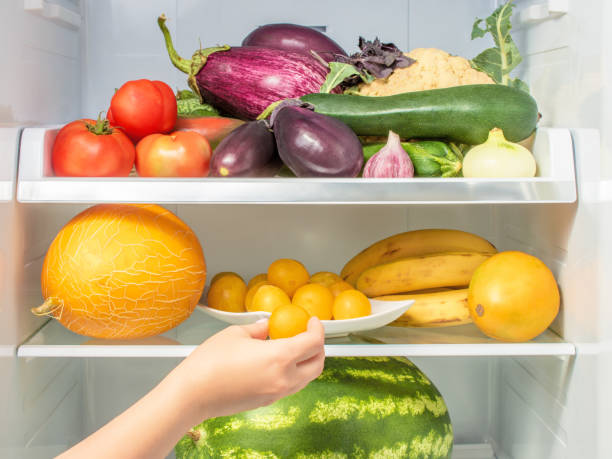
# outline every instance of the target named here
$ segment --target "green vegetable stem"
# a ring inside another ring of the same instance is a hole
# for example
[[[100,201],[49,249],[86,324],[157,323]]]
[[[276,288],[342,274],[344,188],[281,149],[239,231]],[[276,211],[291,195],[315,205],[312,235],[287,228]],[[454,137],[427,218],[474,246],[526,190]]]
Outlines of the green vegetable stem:
[[[497,83],[517,88],[529,92],[529,88],[527,84],[519,79],[510,77],[510,72],[521,63],[522,58],[517,47],[510,34],[512,26],[511,21],[514,5],[512,0],[508,0],[494,11],[490,16],[485,19],[477,18],[474,24],[471,36],[472,39],[484,37],[487,33],[491,34],[496,47],[487,49],[471,60],[472,67],[487,74]],[[480,26],[484,23],[484,27]]]

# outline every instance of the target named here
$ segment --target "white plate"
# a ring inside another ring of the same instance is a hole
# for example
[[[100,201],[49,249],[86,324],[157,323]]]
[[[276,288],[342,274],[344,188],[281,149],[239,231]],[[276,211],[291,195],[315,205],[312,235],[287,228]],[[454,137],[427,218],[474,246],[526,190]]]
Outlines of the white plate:
[[[369,330],[385,326],[399,317],[414,303],[414,300],[386,301],[374,300],[370,299],[372,309],[372,313],[368,316],[353,319],[337,320],[325,320],[321,321],[324,327],[326,337],[333,337],[344,336],[350,333]],[[243,325],[253,323],[262,318],[269,318],[270,313],[261,311],[255,312],[233,313],[215,309],[202,305],[198,305],[198,309],[211,316],[221,321],[232,324],[239,325]]]

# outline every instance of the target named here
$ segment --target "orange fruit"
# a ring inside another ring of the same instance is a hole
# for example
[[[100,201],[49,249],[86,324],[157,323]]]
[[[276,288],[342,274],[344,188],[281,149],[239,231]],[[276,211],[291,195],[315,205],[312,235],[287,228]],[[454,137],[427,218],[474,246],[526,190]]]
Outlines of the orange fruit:
[[[332,309],[334,298],[330,290],[326,287],[320,284],[314,283],[309,283],[298,288],[295,292],[292,299],[292,304],[299,306],[306,310],[310,316],[315,316],[322,320],[331,320],[332,316]]]
[[[269,266],[267,273],[267,278],[270,283],[281,288],[291,297],[298,288],[308,282],[310,276],[303,264],[296,260],[290,259],[278,259]]]
[[[209,307],[230,312],[245,312],[244,301],[246,293],[246,285],[240,276],[234,273],[225,273],[212,282],[207,295],[207,303]]]
[[[332,311],[333,317],[334,319],[339,320],[355,318],[366,316],[371,314],[371,305],[369,299],[361,292],[354,289],[341,291],[334,300]]]
[[[255,284],[262,281],[266,281],[267,280],[267,276],[266,273],[260,273],[251,278],[247,284],[247,289],[251,287]]]
[[[210,285],[211,285],[218,279],[227,275],[234,275],[239,277],[242,279],[237,273],[233,272],[220,272],[214,275],[212,279],[211,278]]]
[[[263,280],[256,283],[250,286],[250,288],[247,284],[247,291],[245,297],[245,307],[246,311],[252,311],[251,307],[254,295],[259,288],[263,285],[270,285],[267,281]]]
[[[333,284],[337,282],[342,281],[341,277],[339,275],[332,272],[325,271],[321,271],[314,274],[309,278],[309,283],[315,283],[320,284],[326,287],[330,287]]]
[[[292,303],[288,295],[280,288],[273,285],[261,285],[256,291],[253,296],[251,304],[251,311],[260,311],[273,312],[278,307]]]
[[[310,318],[308,312],[299,306],[291,304],[280,306],[273,311],[268,321],[269,331],[269,336],[271,339],[286,338],[294,336],[307,330],[307,325]]]
[[[479,266],[473,274],[468,291],[468,307],[473,321],[483,333],[490,337],[500,340],[514,342],[528,341],[546,330],[558,313],[560,302],[560,296],[557,284],[551,271],[540,259],[525,253],[516,251],[506,251],[494,255]]]
[[[353,290],[354,288],[352,285],[346,282],[341,280],[341,281],[335,283],[330,286],[329,289],[334,297],[335,297],[340,293],[343,291],[348,290]]]

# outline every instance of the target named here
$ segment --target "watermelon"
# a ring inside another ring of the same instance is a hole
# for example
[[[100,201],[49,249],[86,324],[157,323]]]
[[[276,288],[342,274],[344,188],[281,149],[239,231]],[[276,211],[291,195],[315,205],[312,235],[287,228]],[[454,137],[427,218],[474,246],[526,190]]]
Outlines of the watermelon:
[[[445,402],[436,387],[413,363],[404,358],[380,357],[366,358],[327,358],[322,374],[301,391],[278,401],[271,405],[235,415],[209,419],[195,427],[175,446],[176,459],[219,458],[256,459],[337,459],[450,458],[453,444],[453,431]]]

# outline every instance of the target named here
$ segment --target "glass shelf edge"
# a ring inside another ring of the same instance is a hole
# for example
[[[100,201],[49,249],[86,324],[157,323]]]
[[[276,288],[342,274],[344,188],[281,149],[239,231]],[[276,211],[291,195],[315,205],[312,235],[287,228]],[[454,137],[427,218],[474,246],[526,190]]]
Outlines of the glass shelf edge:
[[[486,344],[479,343],[475,344],[325,344],[326,357],[362,357],[385,356],[429,357],[477,357],[532,356],[572,356],[576,354],[575,346],[570,343],[538,343]],[[93,358],[182,358],[187,356],[197,347],[194,345],[170,345],[148,346],[130,345],[114,346],[97,345],[93,346],[83,345],[30,345],[24,344],[17,349],[17,356],[21,358],[36,357]]]

